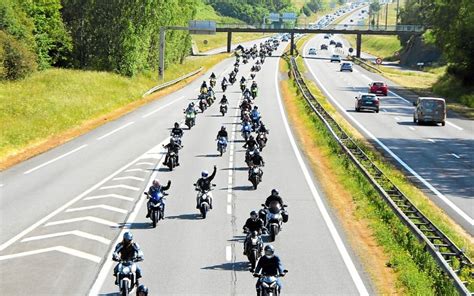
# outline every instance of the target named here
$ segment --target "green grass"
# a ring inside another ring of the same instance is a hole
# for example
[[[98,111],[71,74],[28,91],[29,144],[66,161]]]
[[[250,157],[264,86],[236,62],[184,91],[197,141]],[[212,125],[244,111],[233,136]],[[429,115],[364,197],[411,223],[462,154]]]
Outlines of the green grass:
[[[207,5],[200,1],[198,1],[198,3],[195,8],[196,8],[196,14],[195,19],[198,20],[208,20],[215,21],[218,23],[230,23],[232,24],[243,23],[242,21],[231,17],[222,16],[217,13],[211,5]]]
[[[309,110],[301,99],[301,108],[305,109],[306,120],[311,121],[315,142],[327,142],[327,146],[334,150],[330,155],[330,159],[343,184],[349,191],[354,193],[354,201],[361,219],[367,219],[379,244],[384,247],[385,251],[390,257],[390,263],[396,270],[400,283],[409,294],[432,294],[428,291],[436,292],[436,294],[448,295],[453,293],[452,286],[446,282],[439,269],[430,255],[423,251],[422,246],[415,242],[414,237],[385,204],[373,188],[347,159],[340,157],[339,149],[319,120]],[[365,152],[375,163],[410,199],[415,206],[419,209],[445,233],[458,247],[463,248],[468,256],[472,258],[474,253],[471,237],[462,230],[407,179],[405,175],[389,162],[374,148],[363,141],[355,140]],[[328,102],[314,83],[307,81],[308,87],[330,114],[334,116],[350,136],[354,139],[351,127]],[[302,60],[298,57],[298,65],[302,73],[306,72]],[[474,290],[474,283],[471,277],[469,287]],[[439,69],[434,69],[433,72],[439,72]],[[302,46],[303,42],[297,45]]]
[[[362,35],[362,44],[361,49],[362,51],[377,57],[387,60],[393,60],[394,53],[400,50],[401,48],[400,42],[396,36],[381,36],[371,35],[373,36],[366,35]],[[344,35],[344,37],[351,45],[354,49],[356,46],[356,35]]]
[[[141,100],[144,92],[153,86],[158,84],[155,72],[131,78],[124,77],[114,73],[60,69],[51,69],[44,71],[38,72],[25,79],[20,81],[0,83],[0,124],[1,128],[0,141],[0,163],[8,157],[22,151],[26,148],[79,126],[88,121],[107,114],[132,102]],[[174,79],[197,69],[202,66],[207,68],[223,59],[227,55],[218,55],[209,57],[194,57],[186,60],[184,64],[170,66],[165,73],[166,81]]]

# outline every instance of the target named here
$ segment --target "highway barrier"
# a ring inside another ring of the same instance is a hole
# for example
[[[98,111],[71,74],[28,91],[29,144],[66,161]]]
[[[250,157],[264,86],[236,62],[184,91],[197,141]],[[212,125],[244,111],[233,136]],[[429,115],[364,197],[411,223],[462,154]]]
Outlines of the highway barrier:
[[[349,57],[355,64],[359,65],[367,70],[374,72],[374,71],[378,73],[382,73],[382,71],[376,67],[372,65],[371,64],[371,63],[366,61],[366,60],[353,56],[349,56]]]
[[[282,57],[289,62],[291,72],[299,90],[312,110],[320,119],[337,142],[343,151],[367,179],[396,215],[408,228],[421,243],[424,243],[425,249],[435,260],[440,267],[451,279],[456,288],[461,295],[472,295],[467,286],[468,282],[464,281],[468,276],[471,280],[474,276],[474,271],[472,262],[460,248],[453,242],[411,202],[407,196],[396,186],[353,140],[341,127],[336,121],[323,107],[313,95],[307,86],[298,68],[296,61],[294,57],[288,57],[286,54]],[[461,273],[465,279],[460,278]]]
[[[151,94],[152,93],[172,85],[177,83],[185,79],[195,75],[204,69],[201,66],[200,68],[194,71],[184,75],[180,77],[162,84],[156,86],[152,88],[143,94],[142,97],[144,97]]]

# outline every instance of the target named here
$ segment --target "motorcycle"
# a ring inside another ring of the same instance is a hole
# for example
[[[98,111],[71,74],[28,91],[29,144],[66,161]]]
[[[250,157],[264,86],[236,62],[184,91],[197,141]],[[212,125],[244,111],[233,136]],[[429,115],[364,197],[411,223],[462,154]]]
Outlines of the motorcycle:
[[[199,103],[199,107],[202,113],[207,109],[207,99],[204,97],[200,99]]]
[[[119,260],[114,257],[114,261],[119,261],[118,266],[118,271],[116,277],[116,281],[118,284],[120,291],[120,295],[123,296],[129,295],[132,290],[134,289],[137,284],[136,273],[137,267],[135,262],[141,261],[143,260],[138,258],[133,261],[129,261]]]
[[[251,126],[247,124],[242,127],[242,137],[244,138],[245,142],[247,141],[251,133]]]
[[[260,167],[255,165],[255,166],[250,167],[250,170],[249,179],[252,184],[254,189],[256,190],[258,186],[262,179],[263,172]]]
[[[251,91],[251,95],[254,100],[257,96],[257,90],[258,92],[257,88],[252,88]]]
[[[195,117],[196,115],[194,111],[187,111],[185,117],[185,124],[190,130],[195,124]]]
[[[268,230],[270,237],[270,241],[275,241],[276,237],[281,230],[282,224],[288,222],[288,213],[284,210],[287,206],[283,204],[283,209],[278,202],[272,202],[268,208],[265,204],[261,204],[264,208],[259,211],[259,215],[261,219],[265,222],[265,226]]]
[[[221,157],[226,151],[227,145],[227,139],[224,137],[219,137],[219,139],[217,141],[217,149],[219,152]]]
[[[248,234],[246,241],[246,245],[244,246],[247,257],[251,266],[249,271],[253,272],[255,269],[257,261],[259,260],[262,255],[263,250],[262,249],[262,245],[261,234],[260,236],[256,230],[252,234],[248,232],[248,228],[244,232]]]
[[[173,137],[174,142],[178,144],[179,145],[183,144],[182,143],[182,141],[181,137],[180,137],[177,135],[175,135],[171,134],[172,139]]]
[[[233,85],[236,81],[236,77],[234,76],[230,76],[229,78],[229,82]]]
[[[166,164],[165,164],[170,170],[171,171],[175,168],[178,160],[178,158],[177,154],[173,151],[168,150],[167,154],[168,156],[168,160]]]
[[[240,84],[240,88],[242,92],[244,92],[246,88],[246,86],[245,82],[241,82]]]
[[[224,92],[225,92],[227,88],[227,84],[225,83],[223,84],[221,84],[222,90]]]
[[[277,275],[268,275],[254,274],[254,277],[258,277],[259,278],[260,288],[260,293],[257,292],[257,296],[276,296],[280,295],[280,292],[277,285],[277,281],[278,277],[284,277],[288,270],[283,270],[283,274]]]
[[[163,219],[164,215],[164,204],[163,202],[167,193],[163,192],[159,192],[158,194],[158,198],[156,199],[152,199],[152,198],[148,192],[144,192],[145,195],[152,200],[150,204],[150,218],[152,222],[152,227],[155,228],[159,221]]]
[[[224,115],[226,114],[228,109],[227,104],[221,104],[220,107],[220,111],[222,114],[222,116],[226,116]]]
[[[252,80],[254,80],[256,76],[256,74],[255,73],[251,73],[250,75]]]
[[[216,79],[212,78],[210,80],[210,84],[212,88],[214,88],[216,84]]]
[[[267,137],[266,138],[266,133],[262,132],[259,132],[257,135],[256,140],[258,144],[260,152],[261,152],[266,145]]]
[[[207,216],[208,211],[210,210],[210,206],[212,197],[211,190],[202,190],[196,185],[198,184],[194,184],[196,192],[197,191],[198,191],[199,209],[202,217],[204,220]],[[213,187],[217,186],[214,184],[212,184],[212,188]]]
[[[215,96],[212,94],[213,95],[209,94],[208,94],[206,98],[207,105],[210,106],[214,103],[215,99]]]
[[[261,117],[259,114],[253,114],[251,113],[252,126],[253,130],[257,130],[258,129],[260,125],[260,121]]]

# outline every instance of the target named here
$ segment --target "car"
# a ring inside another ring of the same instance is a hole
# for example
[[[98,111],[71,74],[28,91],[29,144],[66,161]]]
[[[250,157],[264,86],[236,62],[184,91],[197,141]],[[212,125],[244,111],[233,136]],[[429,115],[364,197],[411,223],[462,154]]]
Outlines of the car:
[[[350,19],[350,22],[353,22],[353,19]]]
[[[353,72],[353,68],[352,63],[348,62],[343,62],[341,65],[340,70],[341,72],[346,71],[348,71]]]
[[[388,92],[388,87],[386,83],[381,81],[375,81],[369,84],[369,93],[383,94],[383,95],[387,96]]]
[[[343,46],[344,45],[340,42],[337,42],[335,45],[336,48],[342,48]]]
[[[329,39],[329,35],[324,35],[324,39]]]
[[[323,50],[328,50],[328,45],[326,44],[321,44],[320,49]]]
[[[441,123],[442,126],[445,126],[446,120],[446,106],[445,99],[441,98],[427,97],[419,97],[413,104],[415,107],[413,118],[414,123],[421,124],[430,122],[436,124]]]
[[[330,40],[330,43],[328,44],[332,45],[336,45],[336,42],[334,40]]]
[[[317,53],[316,49],[314,48],[310,48],[308,52],[308,55],[316,55]]]
[[[379,109],[380,105],[378,97],[375,94],[363,93],[355,97],[356,100],[355,105],[355,110],[356,112],[360,112],[362,110],[371,110],[377,112],[375,113],[379,113]]]
[[[284,35],[286,36],[283,36],[281,40],[283,41],[281,42],[288,42],[289,40],[288,36]]]
[[[339,55],[335,54],[331,56],[330,61],[331,62],[336,62],[340,63],[341,61],[341,57]]]

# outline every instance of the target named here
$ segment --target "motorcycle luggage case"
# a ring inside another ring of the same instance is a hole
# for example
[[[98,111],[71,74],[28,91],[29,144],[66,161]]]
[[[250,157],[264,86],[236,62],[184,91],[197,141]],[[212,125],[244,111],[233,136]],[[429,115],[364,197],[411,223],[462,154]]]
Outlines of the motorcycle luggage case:
[[[282,214],[282,219],[284,223],[288,222],[289,216],[287,211],[283,211]]]

